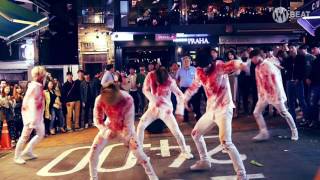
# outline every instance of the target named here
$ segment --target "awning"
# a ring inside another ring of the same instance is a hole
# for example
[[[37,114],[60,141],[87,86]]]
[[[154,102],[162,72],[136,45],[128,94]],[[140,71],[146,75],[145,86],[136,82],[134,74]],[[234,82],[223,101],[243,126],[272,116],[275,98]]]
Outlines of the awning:
[[[310,2],[298,9],[300,11],[308,11],[310,12],[309,16],[300,18],[297,20],[298,24],[302,26],[307,32],[313,36],[315,36],[315,32],[316,30],[320,25],[320,0],[314,0]]]
[[[49,22],[47,17],[41,14],[33,12],[7,0],[0,0],[0,38],[6,40],[8,44],[23,37],[40,29],[47,26]]]

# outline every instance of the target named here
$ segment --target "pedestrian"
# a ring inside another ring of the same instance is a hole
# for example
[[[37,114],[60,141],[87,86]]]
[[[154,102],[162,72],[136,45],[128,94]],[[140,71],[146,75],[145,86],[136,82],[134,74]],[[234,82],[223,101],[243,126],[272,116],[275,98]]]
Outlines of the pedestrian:
[[[92,80],[93,81],[93,85],[94,89],[93,90],[94,98],[95,98],[100,94],[101,84],[100,78],[101,74],[102,73],[97,73]]]
[[[7,84],[5,85],[4,85],[1,92],[0,103],[0,139],[1,141],[3,121],[6,121],[8,126],[9,134],[11,141],[12,146],[14,147],[16,143],[16,134],[14,118],[14,113],[13,109],[14,103],[13,97],[9,94],[11,94],[11,89],[9,85]]]
[[[53,104],[54,104],[57,97],[54,91],[54,85],[52,81],[47,81],[49,82],[46,82],[44,93],[45,97],[45,110],[44,115],[45,113],[45,119],[48,119],[49,121],[49,131],[51,135],[55,135],[56,134],[55,131],[56,127],[55,126],[55,120],[56,118],[54,114]]]
[[[18,140],[21,135],[23,127],[23,124],[21,111],[23,99],[23,95],[24,96],[22,87],[20,85],[16,84],[14,87],[13,91],[13,95],[14,105],[13,104],[14,110],[14,119],[16,134],[16,140]]]
[[[184,56],[182,59],[182,68],[179,69],[176,76],[177,83],[178,83],[180,88],[183,93],[190,87],[195,77],[196,68],[193,66],[191,66],[191,60],[190,56]],[[191,99],[190,104],[192,105],[192,109],[196,116],[197,121],[201,116],[200,109],[200,104],[197,102],[200,102],[201,96],[201,95],[202,94],[198,93]],[[184,120],[185,122],[189,121],[188,111],[186,109],[184,112]]]
[[[67,80],[64,84],[62,88],[62,99],[65,104],[67,108],[67,117],[66,115],[67,123],[67,131],[71,132],[71,131],[80,129],[79,123],[80,113],[81,104],[80,103],[80,81],[74,81],[72,72],[67,72]],[[74,122],[74,127],[72,126],[73,124]]]
[[[61,84],[58,80],[57,78],[54,78],[53,82],[55,89],[54,87],[54,91],[56,95],[57,96],[54,104],[53,104],[55,116],[56,117],[56,121],[60,128],[57,129],[62,133],[64,133],[66,132],[65,125],[66,124],[65,117],[63,110],[62,98],[61,89],[62,89]]]
[[[250,70],[246,71],[242,71],[238,77],[239,85],[239,96],[242,102],[243,108],[243,112],[245,115],[249,115],[250,114],[249,109],[249,104],[250,86],[250,79],[251,77]],[[247,63],[248,67],[249,66],[251,65],[251,61],[249,58],[249,54],[247,50],[245,50],[241,52],[241,59],[242,61]],[[249,67],[248,69],[250,69]]]
[[[302,54],[298,54],[297,47],[296,45],[290,44],[289,47],[289,58],[285,59],[283,65],[285,69],[286,83],[286,90],[288,98],[288,103],[289,111],[295,121],[296,121],[296,116],[297,100],[299,100],[299,104],[301,109],[303,113],[303,116],[307,114],[307,106],[305,98],[304,89],[304,82],[306,79],[306,56]]]
[[[314,62],[315,58],[315,56],[314,56],[309,53],[308,52],[308,48],[310,48],[306,45],[301,45],[303,46],[300,46],[298,51],[299,51],[301,55],[305,56],[306,67],[305,71],[306,77],[309,77],[311,73],[312,69],[312,63]],[[310,98],[310,86],[304,80],[304,90],[305,100],[307,104],[307,106],[309,106]]]
[[[142,115],[144,112],[146,108],[147,100],[142,91],[143,85],[146,75],[145,67],[144,65],[140,65],[139,70],[140,70],[138,74],[137,75],[136,84],[138,89],[139,101],[140,103],[139,104],[138,111],[139,115]]]
[[[128,147],[133,153],[145,170],[145,171],[148,176],[149,180],[159,180],[153,169],[149,159],[143,151],[143,147],[137,138],[135,131],[134,120],[134,104],[133,99],[126,91],[120,90],[118,86],[112,82],[108,82],[102,86],[101,93],[95,100],[94,113],[94,122],[99,131],[94,140],[89,153],[89,164],[90,180],[98,180],[97,169],[100,154],[107,144],[109,144],[111,140],[118,136]],[[107,118],[106,122],[104,122],[105,115]]]
[[[85,79],[83,82],[82,81],[80,86],[81,92],[81,97],[82,107],[81,120],[82,118],[80,125],[83,128],[87,128],[92,126],[93,120],[93,116],[92,112],[93,110],[95,97],[94,92],[96,87],[94,87],[94,82],[90,80],[90,75],[87,73],[85,73],[84,78]]]
[[[253,113],[260,130],[259,134],[252,139],[255,141],[261,141],[268,140],[270,137],[265,121],[262,114],[263,111],[269,104],[275,107],[280,114],[287,122],[290,127],[292,134],[291,139],[295,141],[299,140],[298,139],[298,132],[294,121],[291,115],[288,111],[285,105],[286,99],[287,101],[286,95],[284,89],[282,85],[282,80],[280,71],[278,69],[272,62],[263,60],[263,56],[260,53],[257,49],[250,53],[250,57],[252,61],[256,66],[255,70],[257,83],[258,95],[258,101],[255,108],[254,113]]]
[[[207,97],[207,105],[205,114],[201,117],[193,129],[191,134],[200,156],[200,160],[190,167],[191,170],[206,170],[211,168],[211,164],[209,160],[209,157],[203,135],[213,128],[217,124],[219,131],[219,136],[220,142],[223,148],[229,155],[233,163],[234,168],[237,174],[237,179],[242,180],[247,180],[246,171],[238,151],[231,138],[232,130],[232,120],[233,108],[235,108],[232,98],[228,75],[233,72],[241,69],[245,66],[239,61],[235,61],[233,60],[226,63],[220,60],[212,61],[209,48],[204,48],[197,51],[197,62],[198,66],[195,79],[190,88],[185,93],[185,105],[188,109],[188,102],[191,98],[198,90],[202,86],[204,87]]]
[[[320,118],[319,120],[320,114],[319,110],[320,96],[320,78],[319,74],[320,70],[320,45],[318,44],[314,44],[316,45],[312,45],[311,50],[312,48],[312,54],[317,58],[313,61],[312,65],[312,69],[311,72],[307,78],[307,83],[310,87],[310,114],[308,120],[309,118],[309,127],[319,127],[320,123]]]
[[[108,64],[106,67],[106,71],[105,71],[101,80],[101,85],[103,85],[105,83],[110,82],[114,82],[114,78],[113,74],[115,71],[114,65],[112,64]]]
[[[238,76],[239,76],[241,71],[239,70],[234,72],[230,74],[229,75],[229,80],[231,88],[232,99],[235,105],[238,105],[238,101],[239,97],[238,92]],[[233,50],[229,50],[231,51],[228,51],[226,57],[227,57],[227,61],[226,59],[227,63],[228,61],[239,60],[237,56],[235,51]],[[238,110],[237,106],[234,110],[233,116],[236,118],[238,117]]]
[[[23,101],[22,108],[22,114],[24,126],[23,129],[22,134],[18,141],[15,151],[14,162],[18,164],[24,164],[26,161],[21,156],[26,156],[30,159],[34,159],[38,157],[32,153],[34,146],[40,142],[43,138],[45,133],[44,123],[43,119],[45,104],[44,104],[43,83],[45,79],[46,73],[45,67],[37,66],[31,70],[31,75],[33,80],[28,84],[28,88]],[[35,129],[37,134],[29,141],[28,145],[27,145],[24,150],[24,146],[29,139],[31,132]]]
[[[136,82],[137,82],[137,76],[134,68],[132,67],[130,67],[129,70],[128,81],[130,85],[129,94],[133,97],[134,101],[134,104],[136,108],[135,109],[135,113],[136,117],[138,115],[139,105],[139,97],[138,90]]]
[[[137,127],[137,132],[139,141],[142,145],[144,141],[144,130],[153,122],[157,119],[161,119],[167,126],[176,139],[179,145],[182,154],[184,158],[189,159],[193,158],[193,155],[188,151],[183,134],[181,132],[177,123],[176,119],[173,114],[173,109],[171,101],[171,91],[175,94],[178,102],[175,114],[179,120],[181,119],[184,111],[183,99],[183,94],[177,86],[174,80],[170,77],[168,72],[164,67],[160,67],[159,69],[148,73],[145,80],[143,87],[143,91],[144,95],[148,98],[149,102],[147,111],[143,114]]]

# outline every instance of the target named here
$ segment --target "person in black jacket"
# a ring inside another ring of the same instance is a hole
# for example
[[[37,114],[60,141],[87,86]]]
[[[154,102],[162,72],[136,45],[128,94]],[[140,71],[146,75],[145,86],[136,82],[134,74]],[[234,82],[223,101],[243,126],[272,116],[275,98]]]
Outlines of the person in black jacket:
[[[80,82],[82,81],[73,81],[73,76],[72,72],[67,72],[67,80],[64,84],[62,88],[62,99],[65,104],[66,104],[67,110],[67,118],[66,116],[67,122],[67,129],[68,131],[72,131],[72,122],[74,122],[74,129],[78,129],[80,128],[79,124],[80,110],[81,106],[80,99]],[[74,117],[73,115],[74,112]]]
[[[80,126],[86,128],[91,127],[93,122],[93,113],[92,115],[93,110],[95,97],[94,94],[95,91],[94,82],[90,80],[90,76],[88,73],[84,73],[84,81],[81,82],[80,87],[81,100],[82,104],[81,117]]]
[[[319,76],[320,68],[320,45],[314,45],[312,48],[312,54],[317,57],[316,58],[312,63],[312,67],[311,72],[306,81],[308,85],[312,86],[311,87],[310,98],[310,116],[309,118],[310,122],[309,126],[312,127],[320,126],[319,125],[319,120],[320,114],[319,114],[320,86],[320,74]]]
[[[304,115],[306,115],[307,107],[304,95],[304,81],[306,78],[306,59],[305,55],[301,54],[298,54],[297,50],[297,46],[291,44],[290,46],[289,44],[289,56],[283,63],[285,70],[286,87],[288,100],[289,111],[290,113],[293,117],[296,122],[296,111],[295,113],[297,99]]]

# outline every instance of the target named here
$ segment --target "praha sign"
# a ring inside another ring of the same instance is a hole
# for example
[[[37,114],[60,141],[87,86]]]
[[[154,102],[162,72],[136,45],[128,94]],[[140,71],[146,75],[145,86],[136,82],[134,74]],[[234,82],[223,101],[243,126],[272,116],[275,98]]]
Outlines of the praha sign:
[[[190,45],[203,45],[210,44],[210,42],[207,37],[197,37],[193,38],[194,37],[190,38],[177,38],[174,40],[173,41],[173,42],[180,43],[186,43]]]
[[[199,45],[210,44],[209,40],[207,39],[209,38],[187,38],[187,41],[189,45]]]

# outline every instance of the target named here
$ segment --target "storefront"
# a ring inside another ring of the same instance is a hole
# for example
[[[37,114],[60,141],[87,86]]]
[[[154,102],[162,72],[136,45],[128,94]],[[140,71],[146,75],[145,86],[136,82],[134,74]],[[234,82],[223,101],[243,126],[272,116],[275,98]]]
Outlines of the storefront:
[[[296,43],[302,43],[302,39],[300,34],[296,34],[298,35],[280,35],[252,36],[220,36],[219,38],[219,42],[220,52],[223,53],[227,52],[230,49],[234,49],[238,52],[242,52],[241,51],[246,49],[249,47],[259,48],[263,48],[267,46],[274,46],[281,45],[285,43],[291,43],[289,42]]]
[[[79,25],[79,31],[78,35],[79,39],[79,50],[80,48],[79,57],[80,64],[83,69],[92,75],[103,71],[106,64],[114,63],[114,45],[111,40],[110,31],[103,25]]]
[[[194,60],[195,54],[197,49],[206,45],[213,47],[218,47],[218,36],[212,36],[208,34],[186,34],[182,33],[168,34],[142,34],[126,33],[122,32],[120,33],[114,33],[112,36],[115,42],[116,50],[116,66],[120,69],[125,69],[131,66],[136,66],[140,64],[148,65],[146,64],[160,61],[161,65],[168,66],[173,62],[179,62],[182,56],[186,55],[190,55]]]

